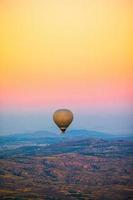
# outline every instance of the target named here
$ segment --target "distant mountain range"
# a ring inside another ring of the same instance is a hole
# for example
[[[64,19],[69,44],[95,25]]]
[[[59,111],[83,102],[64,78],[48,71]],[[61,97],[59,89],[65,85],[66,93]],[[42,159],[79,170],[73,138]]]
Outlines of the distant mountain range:
[[[120,139],[124,139],[128,140],[133,139],[133,135],[115,135],[107,134],[103,132],[96,131],[90,130],[72,130],[68,131],[64,134],[59,134],[50,132],[43,130],[45,131],[39,131],[32,133],[15,134],[6,136],[0,136],[0,145],[6,145],[27,143],[41,144],[50,144],[57,143],[63,141],[72,140],[76,140],[88,138],[97,138],[111,140]]]
[[[133,140],[133,136],[132,135],[122,136],[107,134],[102,132],[87,130],[70,130],[63,134],[52,133],[47,131],[39,131],[32,133],[15,134],[6,136],[1,136],[0,139],[0,151],[11,150],[23,147],[29,147],[40,146],[40,148],[42,148],[49,145],[60,144],[60,143],[83,140],[94,139],[100,139],[112,141],[113,140],[126,140],[128,141]]]

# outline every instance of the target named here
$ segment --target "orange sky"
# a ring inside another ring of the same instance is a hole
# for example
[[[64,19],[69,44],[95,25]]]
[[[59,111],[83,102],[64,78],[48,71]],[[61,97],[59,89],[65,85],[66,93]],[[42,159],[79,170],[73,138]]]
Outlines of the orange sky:
[[[0,93],[1,91],[0,107],[8,109],[29,108],[45,107],[44,108],[63,106],[86,108],[95,106],[120,107],[127,106],[131,107],[133,100],[133,92],[132,88],[133,82],[133,73],[132,69],[133,61],[133,45],[132,41],[133,29],[131,25],[133,14],[132,12],[133,4],[132,0],[82,0],[22,0],[0,0],[0,22],[1,26],[0,37]]]

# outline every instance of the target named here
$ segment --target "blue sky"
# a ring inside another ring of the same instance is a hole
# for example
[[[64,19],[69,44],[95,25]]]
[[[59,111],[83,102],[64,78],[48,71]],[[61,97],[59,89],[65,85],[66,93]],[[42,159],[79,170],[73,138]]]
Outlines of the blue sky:
[[[69,129],[80,129],[95,130],[113,134],[129,134],[133,133],[133,116],[132,112],[117,112],[117,113],[113,111],[104,112],[100,111],[94,112],[87,112],[80,110],[75,110],[73,111],[74,115],[74,120]],[[47,130],[51,132],[58,132],[58,129],[52,120],[53,110],[48,110],[50,111],[34,111],[25,112],[27,111],[19,112],[1,112],[0,117],[0,135],[4,135],[9,134],[18,133],[32,132],[40,130]]]

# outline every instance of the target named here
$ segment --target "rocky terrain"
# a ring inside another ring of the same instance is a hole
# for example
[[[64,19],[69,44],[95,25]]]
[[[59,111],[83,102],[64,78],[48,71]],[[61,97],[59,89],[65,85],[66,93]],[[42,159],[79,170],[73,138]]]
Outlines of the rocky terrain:
[[[0,199],[23,200],[32,200],[36,199],[41,200],[114,200],[129,200],[133,199],[133,141],[123,140],[115,140],[93,139],[87,138],[85,139],[64,141],[44,146],[22,146],[18,148],[7,149],[0,151]]]

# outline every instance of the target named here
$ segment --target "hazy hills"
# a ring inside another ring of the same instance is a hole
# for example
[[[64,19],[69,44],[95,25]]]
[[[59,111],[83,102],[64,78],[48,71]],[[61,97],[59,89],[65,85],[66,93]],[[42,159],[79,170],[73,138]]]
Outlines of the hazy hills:
[[[54,133],[50,132],[43,130],[45,131],[39,131],[32,133],[14,134],[15,135],[0,136],[0,146],[3,145],[20,144],[24,144],[28,143],[34,144],[32,143],[41,144],[50,144],[68,140],[76,140],[88,138],[92,138],[111,139],[133,139],[133,135],[114,135],[108,134],[101,132],[89,130],[75,130],[67,131],[66,134]]]

